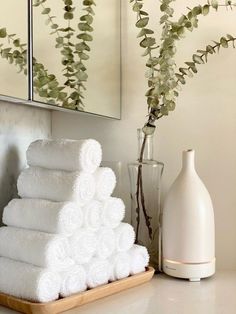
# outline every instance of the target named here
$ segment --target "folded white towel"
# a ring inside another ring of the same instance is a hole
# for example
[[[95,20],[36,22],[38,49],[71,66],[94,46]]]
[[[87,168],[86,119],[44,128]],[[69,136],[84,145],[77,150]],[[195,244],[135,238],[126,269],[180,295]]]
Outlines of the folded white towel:
[[[86,280],[87,278],[85,270],[83,266],[79,265],[74,265],[68,270],[64,272],[60,273],[62,281],[61,280],[61,284],[60,295],[63,297],[67,297],[73,294],[81,292],[86,290],[87,288]]]
[[[50,169],[57,169],[69,171],[73,171],[82,170],[86,172],[93,173],[96,169],[100,165],[102,157],[102,151],[101,146],[96,140],[90,139],[79,140],[57,139],[55,140],[46,139],[42,140],[37,140],[31,143],[27,151],[27,161],[30,166],[37,166]]]
[[[93,231],[97,231],[100,228],[101,224],[101,217],[102,205],[99,201],[93,200],[86,205],[82,208],[84,219],[83,227],[84,225],[84,227]]]
[[[99,200],[104,200],[108,198],[112,193],[115,187],[116,183],[116,177],[112,169],[105,167],[101,167],[97,169],[94,174],[96,186],[96,190],[95,197]]]
[[[113,281],[125,278],[129,276],[130,272],[130,256],[128,253],[124,252],[119,252],[121,253],[116,253],[112,255],[110,259],[109,259],[111,267],[111,271],[109,280],[112,281]]]
[[[110,270],[109,263],[106,259],[92,258],[90,262],[87,264],[85,266],[86,271],[87,275],[87,286],[90,288],[94,288],[100,285],[107,284],[109,279],[110,274]]]
[[[58,298],[59,294],[61,280],[59,275],[55,272],[28,264],[12,260],[4,257],[0,257],[0,292],[6,294],[14,296],[23,299],[36,302],[47,302],[55,300]]]
[[[81,228],[74,233],[72,237],[69,238],[70,250],[70,254],[74,261],[78,264],[83,264],[88,263],[90,259],[91,259],[95,252],[97,244],[97,240],[94,233],[91,231],[84,228]]]
[[[81,172],[72,172],[52,170],[36,167],[30,167],[21,172],[17,183],[18,191],[19,195],[23,198],[33,198],[50,200],[55,201],[73,201],[79,204],[83,204],[89,201],[93,198],[95,191],[95,184],[94,179],[92,175]]]
[[[111,228],[105,227],[101,227],[96,233],[97,243],[97,247],[95,255],[100,258],[106,259],[107,258],[112,255],[115,249],[115,236],[114,232]]]
[[[51,233],[61,234],[66,235],[71,235],[74,231],[82,226],[83,220],[83,215],[82,211],[80,207],[74,203],[70,202],[54,202],[45,200],[37,199],[12,199],[9,203],[4,209],[3,216],[3,223],[9,226],[35,230]]]
[[[52,234],[11,227],[0,227],[0,256],[8,257],[9,258],[42,267],[51,268],[54,270],[63,270],[72,265],[73,261],[69,257],[69,247],[67,239],[63,236],[59,235],[52,235]]]
[[[133,228],[130,224],[126,223],[121,223],[118,227],[114,229],[116,242],[116,249],[118,252],[122,252],[127,251],[133,246],[135,239],[135,233]]]
[[[103,202],[102,212],[101,219],[103,225],[108,227],[115,228],[118,226],[123,219],[125,214],[125,207],[124,203],[120,198],[110,197],[108,199]]]
[[[138,245],[135,244],[129,251],[130,259],[130,274],[132,275],[145,271],[145,267],[147,267],[149,262],[149,255],[147,250],[146,247]]]

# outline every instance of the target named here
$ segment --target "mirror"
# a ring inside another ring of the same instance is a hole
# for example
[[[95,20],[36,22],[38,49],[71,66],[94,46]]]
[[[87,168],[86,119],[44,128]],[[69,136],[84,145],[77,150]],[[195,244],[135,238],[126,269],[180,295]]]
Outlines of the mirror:
[[[1,4],[0,21],[0,99],[52,109],[74,112],[84,112],[119,119],[120,115],[121,58],[120,51],[120,0],[40,0],[8,0]]]
[[[0,19],[0,95],[10,96],[22,99],[28,99],[27,67],[27,34],[28,32],[27,1],[23,0],[10,0],[1,2]]]
[[[38,102],[41,102],[73,110],[82,111],[116,118],[120,118],[120,0],[81,0],[77,1],[67,0],[35,0],[33,8],[33,99]]]

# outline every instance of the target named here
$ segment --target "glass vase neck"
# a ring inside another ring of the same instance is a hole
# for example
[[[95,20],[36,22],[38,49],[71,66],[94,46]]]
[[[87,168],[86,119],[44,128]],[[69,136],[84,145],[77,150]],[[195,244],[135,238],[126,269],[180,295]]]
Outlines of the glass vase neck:
[[[141,153],[143,150],[142,156],[142,160],[153,160],[153,134],[151,135],[146,135],[146,140],[145,138],[145,134],[143,133],[142,129],[138,129],[137,131],[138,141],[138,158],[137,158],[140,162]],[[145,140],[145,145],[143,148],[144,141]]]

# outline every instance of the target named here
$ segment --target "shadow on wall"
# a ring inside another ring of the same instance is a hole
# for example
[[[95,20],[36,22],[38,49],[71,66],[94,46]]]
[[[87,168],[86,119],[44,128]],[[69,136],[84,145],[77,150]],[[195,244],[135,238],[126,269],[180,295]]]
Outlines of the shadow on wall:
[[[2,158],[0,174],[0,217],[2,217],[2,213],[4,208],[12,198],[14,198],[18,197],[17,190],[17,179],[20,172],[20,159],[19,152],[16,146],[12,145],[7,148]],[[0,220],[0,224],[2,224],[1,219]]]

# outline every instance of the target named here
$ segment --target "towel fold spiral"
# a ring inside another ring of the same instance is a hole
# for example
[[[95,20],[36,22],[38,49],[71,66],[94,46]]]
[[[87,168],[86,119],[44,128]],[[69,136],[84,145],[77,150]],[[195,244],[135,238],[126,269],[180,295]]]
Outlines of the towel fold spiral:
[[[116,249],[118,252],[122,252],[127,251],[133,246],[135,239],[135,233],[133,228],[130,224],[126,223],[121,223],[118,227],[114,229],[116,242]]]
[[[108,283],[109,278],[110,274],[110,270],[108,261],[105,259],[96,258],[92,258],[90,262],[89,263],[85,265],[85,267],[87,274],[87,284],[89,288],[94,288],[100,285],[102,285]]]
[[[66,237],[59,235],[55,235],[38,231],[34,231],[12,227],[0,227],[0,256],[8,257],[9,258],[31,264],[41,267],[50,268],[56,271],[63,270],[72,265],[73,263],[72,259],[69,256],[69,245]]]
[[[60,289],[61,281],[59,274],[53,271],[41,268],[28,264],[17,261],[12,260],[4,257],[0,257],[0,292],[31,301],[36,302],[47,302],[55,300],[58,298]]]
[[[71,267],[67,271],[60,273],[61,279],[61,283],[60,294],[62,297],[66,297],[71,295],[77,293],[84,291],[87,289],[86,279],[87,279],[85,270],[83,266],[79,265],[75,265]]]
[[[70,248],[70,253],[73,260],[78,264],[83,264],[88,263],[94,254],[96,250],[97,240],[93,232],[84,228],[82,228],[78,230],[69,238]]]
[[[119,198],[113,197],[109,197],[108,199],[101,203],[103,204],[101,214],[101,220],[103,225],[109,227],[114,228],[118,227],[120,223],[123,219],[125,215],[125,206],[123,201]]]

